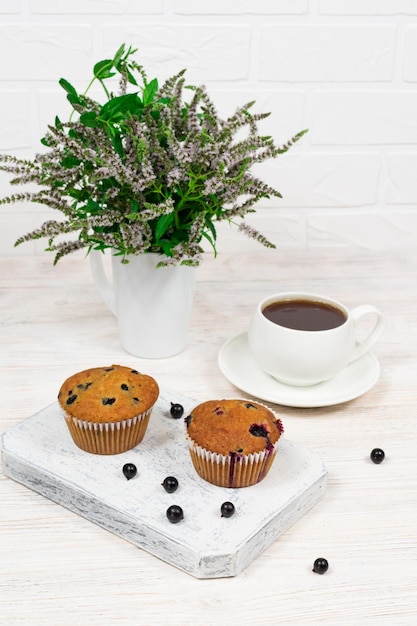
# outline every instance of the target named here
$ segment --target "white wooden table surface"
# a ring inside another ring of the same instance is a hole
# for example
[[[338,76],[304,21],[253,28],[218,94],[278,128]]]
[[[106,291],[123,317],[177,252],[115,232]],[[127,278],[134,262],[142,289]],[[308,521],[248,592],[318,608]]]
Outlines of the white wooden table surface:
[[[0,434],[55,400],[61,382],[70,374],[85,367],[115,363],[129,364],[153,375],[165,386],[201,401],[210,398],[243,396],[222,374],[217,365],[218,350],[230,336],[246,329],[257,301],[272,292],[298,289],[327,293],[351,307],[368,302],[380,307],[386,315],[386,330],[374,350],[381,366],[381,378],[369,392],[353,401],[327,408],[301,409],[272,405],[285,424],[285,436],[320,454],[328,469],[328,485],[323,499],[235,578],[198,580],[0,474],[0,625],[40,625],[201,625],[236,624],[240,626],[329,624],[416,625],[417,617],[417,254],[409,251],[380,254],[344,249],[300,252],[261,250],[249,254],[208,256],[200,268],[187,350],[174,358],[149,362],[130,356],[120,348],[116,324],[93,286],[87,259],[69,257],[53,267],[51,257],[0,258],[0,387],[1,391]],[[316,557],[327,557],[330,569],[323,577],[311,571]],[[387,456],[380,466],[368,460],[373,447],[383,447]]]

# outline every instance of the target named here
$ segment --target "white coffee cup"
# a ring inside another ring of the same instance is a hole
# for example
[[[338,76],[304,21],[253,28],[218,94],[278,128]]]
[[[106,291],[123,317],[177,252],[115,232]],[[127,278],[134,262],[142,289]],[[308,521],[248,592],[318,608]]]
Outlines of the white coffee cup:
[[[374,306],[366,304],[355,307],[350,312],[341,302],[319,294],[300,292],[286,292],[270,295],[260,302],[250,323],[248,334],[248,343],[252,354],[262,369],[281,382],[296,386],[307,386],[317,384],[334,377],[348,365],[365,354],[375,343],[383,330],[384,320],[381,311]],[[358,340],[358,322],[368,315],[374,316],[376,323],[364,339]],[[320,329],[312,329],[315,318]],[[268,318],[266,314],[277,318],[278,323]],[[300,321],[298,329],[296,320]]]

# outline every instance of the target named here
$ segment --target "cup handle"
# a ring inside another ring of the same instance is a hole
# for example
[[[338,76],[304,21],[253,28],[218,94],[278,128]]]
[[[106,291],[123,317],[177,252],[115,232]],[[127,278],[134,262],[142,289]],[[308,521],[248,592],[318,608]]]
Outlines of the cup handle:
[[[383,316],[379,309],[372,305],[360,305],[349,312],[354,322],[355,328],[357,324],[365,315],[372,314],[376,316],[376,321],[374,327],[363,341],[357,343],[354,349],[350,362],[352,362],[363,356],[368,351],[381,335],[385,324]]]
[[[90,265],[93,278],[95,284],[109,310],[116,316],[116,311],[114,291],[113,286],[109,281],[106,275],[103,264],[101,251],[91,250],[90,255]]]

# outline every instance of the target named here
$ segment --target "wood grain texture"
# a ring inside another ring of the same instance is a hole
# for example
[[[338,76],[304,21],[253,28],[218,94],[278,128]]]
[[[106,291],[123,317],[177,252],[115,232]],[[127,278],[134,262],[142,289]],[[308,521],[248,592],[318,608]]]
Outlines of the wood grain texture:
[[[319,456],[285,437],[280,438],[276,458],[268,474],[262,482],[249,489],[226,489],[215,486],[200,478],[193,469],[185,434],[184,421],[170,418],[169,409],[171,400],[181,403],[187,416],[192,410],[196,401],[171,390],[161,390],[143,441],[133,449],[118,455],[103,455],[87,454],[76,446],[70,436],[58,403],[53,403],[3,434],[2,449],[3,473],[9,477],[197,578],[222,578],[239,574],[245,567],[303,515],[311,509],[324,494],[327,472]],[[185,520],[173,526],[166,518],[166,509],[172,504],[181,505]],[[167,494],[161,485],[164,478],[174,474],[180,484],[175,494]],[[232,520],[221,519],[220,510],[221,503],[229,500],[234,503],[236,510]],[[127,483],[122,471],[124,463],[135,463],[138,475]]]
[[[348,249],[292,252],[261,250],[250,255],[208,257],[200,269],[187,349],[175,358],[152,361],[136,359],[120,349],[115,320],[102,303],[92,283],[88,262],[81,257],[65,259],[54,269],[49,258],[0,258],[1,433],[54,401],[62,381],[73,372],[91,366],[119,362],[150,372],[165,386],[200,400],[241,395],[222,375],[216,364],[219,349],[230,336],[246,329],[255,306],[262,297],[277,291],[301,289],[326,293],[352,307],[367,302],[378,306],[386,315],[386,328],[374,351],[381,365],[381,376],[374,388],[358,399],[333,407],[306,409],[273,406],[284,423],[287,437],[320,454],[328,470],[328,483],[323,499],[235,578],[197,580],[7,478],[0,475],[0,623],[39,626],[46,624],[149,625],[162,623],[209,626],[224,623],[271,625],[327,624],[338,625],[414,625],[417,620],[417,441],[416,428],[417,328],[417,252],[377,254]],[[329,571],[322,577],[311,572],[312,564],[319,555],[329,559]],[[373,447],[383,447],[386,460],[377,467],[368,458]]]

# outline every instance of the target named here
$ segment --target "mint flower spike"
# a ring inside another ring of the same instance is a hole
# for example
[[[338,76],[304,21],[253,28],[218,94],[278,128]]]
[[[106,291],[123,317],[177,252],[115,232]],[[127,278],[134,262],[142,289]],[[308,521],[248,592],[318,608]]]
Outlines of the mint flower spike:
[[[45,237],[48,241],[47,250],[55,253],[54,263],[66,255],[81,249],[112,250],[127,261],[129,256],[153,251],[161,255],[160,265],[199,265],[203,257],[202,241],[207,239],[216,255],[216,224],[222,220],[236,225],[239,231],[268,247],[276,246],[244,220],[246,215],[255,211],[255,206],[261,198],[281,197],[280,192],[252,174],[252,166],[285,153],[308,131],[302,130],[281,146],[276,146],[272,137],[260,134],[259,125],[270,113],[252,113],[255,101],[247,102],[226,119],[220,117],[205,87],[186,84],[184,68],[160,85],[156,77],[149,80],[144,67],[135,60],[136,49],[122,44],[111,59],[104,59],[94,65],[92,78],[82,93],[65,79],[58,80],[73,110],[67,122],[56,117],[41,141],[44,149],[32,159],[21,159],[13,155],[0,154],[0,170],[13,176],[9,183],[14,186],[30,184],[32,188],[0,199],[2,205],[25,202],[42,204],[62,214],[62,220],[48,220],[38,228],[18,238],[14,245]],[[92,99],[88,93],[95,82],[103,88],[103,101]]]

